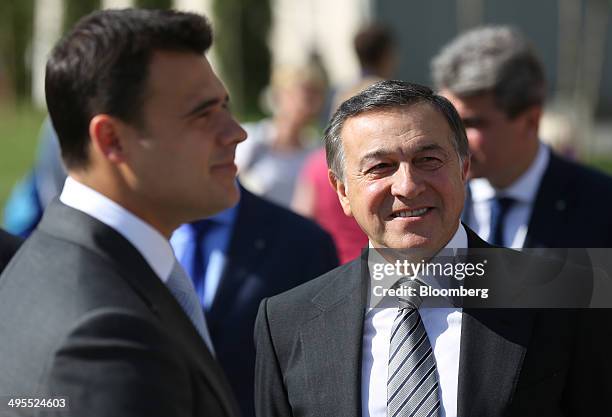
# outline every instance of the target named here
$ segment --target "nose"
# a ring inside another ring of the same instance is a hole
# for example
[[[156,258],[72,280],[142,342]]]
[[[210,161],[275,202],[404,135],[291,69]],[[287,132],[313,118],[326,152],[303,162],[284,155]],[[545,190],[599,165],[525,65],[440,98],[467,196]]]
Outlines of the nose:
[[[406,199],[412,199],[420,195],[426,188],[424,181],[414,168],[412,168],[407,164],[401,164],[392,177],[391,194],[396,197],[402,197]]]
[[[247,137],[247,133],[233,117],[234,116],[228,115],[223,132],[221,136],[223,145],[234,145],[244,141]]]

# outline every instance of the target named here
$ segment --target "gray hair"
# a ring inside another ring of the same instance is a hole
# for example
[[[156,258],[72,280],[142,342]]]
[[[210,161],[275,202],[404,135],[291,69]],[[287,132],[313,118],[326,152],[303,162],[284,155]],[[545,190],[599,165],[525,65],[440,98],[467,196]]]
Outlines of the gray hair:
[[[461,118],[450,102],[442,96],[435,94],[430,88],[416,84],[394,80],[386,80],[374,84],[341,104],[333,116],[325,132],[324,137],[328,167],[338,179],[344,179],[344,170],[345,158],[341,135],[342,130],[346,120],[367,112],[399,108],[406,109],[415,104],[426,103],[441,114],[447,121],[453,133],[454,138],[453,145],[462,161],[468,154],[468,142]]]
[[[453,40],[432,60],[431,67],[433,80],[437,89],[446,89],[460,97],[467,97],[487,93],[493,93],[496,104],[511,119],[533,105],[542,105],[545,97],[545,77],[541,63],[527,39],[516,29],[506,26],[487,26],[468,31]]]

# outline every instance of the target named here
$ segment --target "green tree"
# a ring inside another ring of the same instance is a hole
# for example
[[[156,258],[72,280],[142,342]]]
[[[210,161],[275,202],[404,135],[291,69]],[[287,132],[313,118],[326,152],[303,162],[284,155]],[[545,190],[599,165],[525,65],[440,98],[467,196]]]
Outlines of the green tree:
[[[168,9],[172,7],[172,0],[137,0],[134,2],[134,6],[140,8]]]
[[[215,46],[218,53],[220,69],[224,80],[232,96],[232,105],[237,114],[243,118],[252,118],[262,113],[259,104],[260,94],[269,82],[270,75],[271,57],[268,45],[268,38],[271,22],[271,13],[269,0],[214,0],[213,9],[215,24]]]
[[[31,88],[31,69],[26,54],[31,43],[32,35],[34,0],[22,0],[16,1],[2,2],[0,13],[0,72],[5,72],[7,79],[18,102],[29,99]]]
[[[65,10],[63,26],[65,32],[72,28],[77,21],[82,17],[100,8],[100,0],[64,0],[64,4]]]

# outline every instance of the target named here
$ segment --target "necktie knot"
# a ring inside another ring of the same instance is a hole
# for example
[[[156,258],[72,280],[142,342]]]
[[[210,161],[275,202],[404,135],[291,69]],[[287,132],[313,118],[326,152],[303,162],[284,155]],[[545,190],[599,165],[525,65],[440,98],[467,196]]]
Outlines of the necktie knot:
[[[216,221],[212,219],[204,219],[196,221],[189,224],[193,234],[198,238],[200,238],[206,234],[215,225]]]
[[[418,279],[411,277],[403,277],[394,284],[393,288],[402,290],[400,295],[397,298],[398,304],[398,308],[400,311],[406,309],[418,309],[423,302],[423,298],[419,294],[419,288],[425,285]]]

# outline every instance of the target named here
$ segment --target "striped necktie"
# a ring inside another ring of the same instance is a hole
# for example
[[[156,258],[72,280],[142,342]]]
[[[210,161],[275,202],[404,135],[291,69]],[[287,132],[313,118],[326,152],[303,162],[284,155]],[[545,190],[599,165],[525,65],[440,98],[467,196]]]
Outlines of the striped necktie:
[[[387,417],[405,416],[416,417],[438,417],[440,408],[438,376],[434,354],[418,310],[422,300],[419,296],[402,298],[398,297],[399,308],[392,329],[389,355],[387,393]],[[418,294],[418,286],[423,285],[416,280],[400,281],[400,286],[417,288]]]

